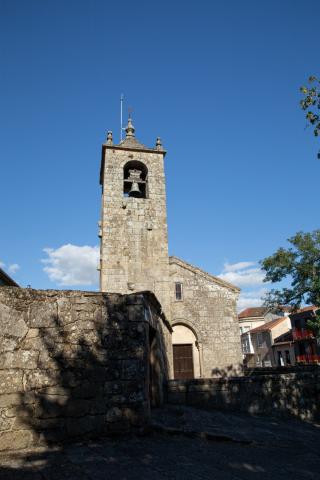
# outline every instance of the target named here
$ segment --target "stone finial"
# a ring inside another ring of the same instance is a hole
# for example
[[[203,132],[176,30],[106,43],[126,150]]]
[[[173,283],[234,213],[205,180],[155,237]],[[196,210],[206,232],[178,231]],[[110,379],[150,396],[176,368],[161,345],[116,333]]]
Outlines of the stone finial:
[[[125,128],[126,134],[126,138],[128,138],[135,137],[135,129],[132,123],[132,120],[130,115],[129,114],[128,123],[126,129]]]
[[[163,150],[163,148],[162,144],[161,139],[160,137],[157,137],[156,144],[156,149],[159,150]]]
[[[113,145],[113,138],[112,131],[108,131],[107,134],[107,139],[106,144],[109,145]]]

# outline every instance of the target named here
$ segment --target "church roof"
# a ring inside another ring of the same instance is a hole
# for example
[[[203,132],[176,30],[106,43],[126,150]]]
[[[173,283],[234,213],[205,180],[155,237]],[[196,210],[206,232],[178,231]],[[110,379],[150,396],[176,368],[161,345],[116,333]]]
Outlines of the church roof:
[[[0,270],[0,285],[13,286],[19,287],[19,285],[4,271],[1,267]]]
[[[176,264],[182,267],[183,268],[187,269],[196,274],[200,275],[204,277],[210,281],[235,292],[240,292],[240,288],[239,288],[232,284],[223,280],[220,278],[210,274],[203,270],[190,264],[179,258],[174,256],[170,256],[169,259],[169,263],[172,264]]]
[[[125,128],[126,134],[125,138],[118,144],[113,144],[113,139],[112,132],[108,130],[106,142],[102,146],[101,166],[100,171],[100,184],[103,185],[103,177],[105,158],[105,149],[110,148],[108,149],[131,150],[136,150],[140,151],[156,153],[162,153],[165,157],[166,153],[163,147],[161,141],[160,137],[157,137],[156,144],[154,148],[149,147],[141,143],[136,139],[135,134],[135,129],[132,123],[131,117],[129,116],[127,127]]]
[[[126,133],[126,137],[122,140],[118,146],[129,148],[139,149],[143,150],[148,149],[148,147],[140,143],[135,137],[135,129],[132,123],[131,115],[130,117],[129,115],[127,127],[125,128]]]
[[[145,145],[141,143],[134,137],[125,137],[125,139],[120,142],[117,146],[132,149],[147,150],[151,149]]]
[[[107,140],[104,146],[109,146],[113,148],[119,148],[148,151],[166,153],[162,145],[161,140],[158,136],[156,143],[156,146],[153,148],[147,146],[138,141],[135,136],[135,129],[133,125],[131,116],[129,116],[127,125],[125,129],[126,135],[124,139],[118,144],[113,144],[112,133],[108,131]]]

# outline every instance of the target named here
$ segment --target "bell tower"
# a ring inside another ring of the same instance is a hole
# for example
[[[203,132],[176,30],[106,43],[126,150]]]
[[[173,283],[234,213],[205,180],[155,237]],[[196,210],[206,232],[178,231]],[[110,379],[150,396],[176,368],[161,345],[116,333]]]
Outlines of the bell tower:
[[[162,146],[160,138],[157,139],[155,148],[151,148],[139,143],[135,136],[135,130],[129,115],[125,139],[118,144],[113,143],[112,132],[108,132],[106,141],[102,147],[102,154],[100,176],[100,183],[102,187],[101,222],[99,222],[100,250],[100,290],[107,292],[128,293],[147,290],[153,291],[157,297],[168,319],[170,318],[169,284],[169,268],[164,163],[165,151]]]

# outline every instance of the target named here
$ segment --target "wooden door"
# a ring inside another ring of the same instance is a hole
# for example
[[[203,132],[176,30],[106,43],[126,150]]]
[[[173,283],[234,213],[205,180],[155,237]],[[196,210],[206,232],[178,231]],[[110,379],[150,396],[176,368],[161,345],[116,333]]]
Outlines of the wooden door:
[[[193,355],[192,344],[174,344],[173,347],[173,353],[174,375],[174,379],[194,379],[193,359]]]

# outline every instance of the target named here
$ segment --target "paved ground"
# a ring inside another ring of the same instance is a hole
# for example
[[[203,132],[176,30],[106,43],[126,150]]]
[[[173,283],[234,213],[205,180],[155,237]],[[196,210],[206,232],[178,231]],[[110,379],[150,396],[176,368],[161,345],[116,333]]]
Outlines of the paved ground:
[[[168,479],[199,480],[276,479],[296,480],[311,479],[320,479],[320,426],[313,425],[293,420],[288,421],[237,414],[229,414],[218,412],[207,412],[190,408],[180,408],[168,407],[165,411],[161,410],[154,412],[154,427],[156,431],[145,436],[134,436],[115,440],[103,439],[98,442],[80,443],[62,447],[29,451],[12,452],[0,455],[0,480],[83,480]]]

